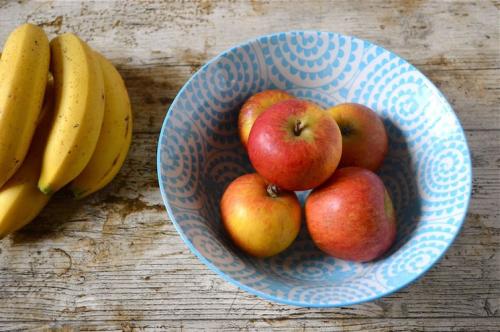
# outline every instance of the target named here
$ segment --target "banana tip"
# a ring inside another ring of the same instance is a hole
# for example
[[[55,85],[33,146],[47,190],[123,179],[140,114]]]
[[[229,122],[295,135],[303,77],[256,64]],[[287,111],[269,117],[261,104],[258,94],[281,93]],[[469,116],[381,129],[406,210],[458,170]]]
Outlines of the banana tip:
[[[49,187],[45,186],[40,186],[39,184],[39,187],[38,187],[41,192],[47,195],[49,195],[53,194],[53,190]]]
[[[80,190],[76,188],[71,188],[71,191],[73,195],[74,199],[78,200],[84,198],[84,197],[88,195],[86,195],[86,191],[84,190]]]

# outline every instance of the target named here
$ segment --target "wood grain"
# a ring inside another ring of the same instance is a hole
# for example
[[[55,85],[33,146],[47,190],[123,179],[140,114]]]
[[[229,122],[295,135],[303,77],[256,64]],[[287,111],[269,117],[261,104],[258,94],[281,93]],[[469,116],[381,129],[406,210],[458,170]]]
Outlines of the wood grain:
[[[47,324],[40,328],[40,324],[26,323],[21,325],[23,329],[35,331],[39,330],[66,331],[166,331],[198,331],[202,330],[219,331],[263,331],[294,332],[320,330],[318,331],[347,332],[370,331],[383,332],[387,331],[396,332],[427,331],[431,332],[454,331],[498,331],[498,326],[494,320],[482,318],[466,319],[457,319],[453,321],[438,319],[405,319],[401,320],[395,319],[334,319],[330,318],[305,320],[301,319],[279,319],[224,320],[223,325],[219,321],[207,320],[186,320],[180,319],[175,321],[155,320],[141,324],[134,322],[98,322],[82,325],[78,322],[70,322],[66,324]]]
[[[123,75],[130,92],[135,117],[134,140],[128,160],[117,178],[104,190],[82,201],[74,201],[65,193],[58,194],[35,222],[0,242],[0,329],[61,330],[242,330],[416,331],[498,331],[500,324],[500,157],[500,38],[498,26],[500,4],[496,1],[295,1],[183,1],[101,2],[51,1],[0,1],[0,44],[15,26],[27,21],[40,24],[52,35],[68,31],[76,32],[115,63]],[[461,234],[442,260],[420,280],[395,294],[370,303],[335,309],[314,309],[285,306],[259,299],[223,281],[192,255],[169,222],[161,200],[156,177],[156,147],[159,131],[168,107],[183,84],[202,64],[223,50],[261,34],[296,29],[314,29],[340,32],[371,40],[403,56],[425,73],[447,96],[466,130],[474,167],[473,192],[468,216]]]

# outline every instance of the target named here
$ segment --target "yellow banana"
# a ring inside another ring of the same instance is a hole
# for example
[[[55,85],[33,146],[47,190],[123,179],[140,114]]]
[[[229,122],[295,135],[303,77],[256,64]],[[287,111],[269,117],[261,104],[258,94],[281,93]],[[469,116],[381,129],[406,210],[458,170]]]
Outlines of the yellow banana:
[[[38,186],[42,192],[49,194],[58,190],[70,182],[80,174],[86,166],[93,154],[101,129],[104,111],[104,86],[102,74],[98,61],[90,47],[73,34],[67,33],[54,38],[50,43],[52,57],[50,66],[54,79],[54,92],[55,96],[54,119],[48,138],[42,161],[42,168]]]
[[[14,30],[9,36],[5,44],[0,61],[0,187],[2,187],[21,165],[27,154],[38,120],[42,105],[47,82],[50,58],[49,42],[42,28],[29,24],[24,24]]]
[[[44,207],[50,199],[50,195],[46,195],[39,191],[37,185],[40,174],[41,166],[41,158],[43,153],[48,132],[52,121],[53,99],[52,82],[49,81],[46,91],[44,104],[42,112],[43,116],[37,129],[34,136],[33,142],[25,159],[22,165],[0,190],[0,239],[24,226],[34,219]]]
[[[126,87],[119,73],[113,65],[101,55],[96,52],[95,53],[103,73],[106,100],[104,114],[103,123],[97,145],[90,161],[83,171],[70,185],[72,191],[76,198],[82,198],[102,188],[106,185],[117,175],[125,160],[130,146],[132,133],[132,114],[130,102]]]

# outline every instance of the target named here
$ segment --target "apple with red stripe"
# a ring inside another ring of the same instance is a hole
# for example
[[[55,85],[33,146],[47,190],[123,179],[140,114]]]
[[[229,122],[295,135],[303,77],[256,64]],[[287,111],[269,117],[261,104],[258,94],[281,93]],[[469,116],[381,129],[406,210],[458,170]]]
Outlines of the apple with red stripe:
[[[380,257],[391,247],[396,237],[396,218],[391,199],[381,179],[374,173],[366,169],[355,167],[347,167],[337,170],[333,176],[321,186],[313,190],[306,200],[305,209],[307,228],[316,246],[329,255],[342,259],[363,262],[370,261]]]
[[[272,106],[257,118],[251,130],[248,143],[248,152],[251,163],[258,173],[270,182],[275,184],[281,188],[294,191],[311,189],[319,185],[328,179],[336,169],[342,155],[342,140],[339,127],[331,115],[324,111],[317,105],[308,101],[293,99],[280,102]]]
[[[333,116],[341,130],[342,136],[342,155],[340,163],[340,167],[353,166],[362,167],[374,171],[379,169],[388,151],[388,137],[383,123],[380,117],[372,110],[364,105],[353,103],[343,103],[326,110]]]

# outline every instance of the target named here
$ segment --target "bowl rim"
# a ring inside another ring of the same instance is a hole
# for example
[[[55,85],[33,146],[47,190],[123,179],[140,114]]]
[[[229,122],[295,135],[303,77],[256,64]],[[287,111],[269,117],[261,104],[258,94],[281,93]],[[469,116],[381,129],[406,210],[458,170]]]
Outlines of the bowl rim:
[[[193,254],[210,269],[226,281],[249,293],[270,301],[293,306],[313,308],[330,308],[348,306],[372,301],[389,295],[395,293],[420,279],[443,258],[446,253],[456,239],[462,228],[468,212],[472,193],[472,183],[473,173],[471,155],[465,132],[458,117],[452,107],[450,103],[444,95],[428,77],[417,68],[395,52],[390,51],[383,47],[370,41],[351,35],[335,32],[319,30],[289,30],[291,31],[276,32],[255,37],[244,41],[223,51],[208,61],[195,72],[184,84],[181,89],[177,92],[176,96],[167,110],[158,139],[157,154],[157,176],[162,199],[168,215],[177,232]],[[272,295],[246,285],[227,274],[221,270],[198,251],[191,241],[189,240],[176,220],[172,209],[168,201],[167,195],[163,183],[161,173],[161,142],[166,133],[167,124],[172,113],[172,110],[177,103],[180,96],[197,76],[207,68],[224,56],[236,50],[252,43],[258,42],[265,38],[277,37],[283,34],[288,35],[297,33],[310,33],[335,35],[359,40],[371,46],[376,46],[400,59],[410,66],[411,69],[417,71],[422,77],[424,82],[434,89],[450,108],[452,114],[458,125],[461,134],[463,135],[466,151],[468,155],[468,170],[469,176],[468,191],[463,212],[455,232],[445,246],[440,254],[430,261],[428,265],[412,278],[394,288],[372,296],[358,300],[347,301],[336,303],[313,303],[302,301],[295,301],[282,298],[278,296]]]

